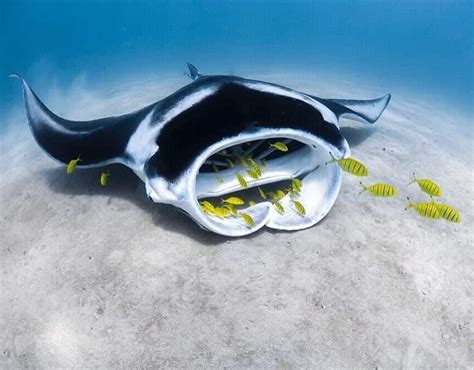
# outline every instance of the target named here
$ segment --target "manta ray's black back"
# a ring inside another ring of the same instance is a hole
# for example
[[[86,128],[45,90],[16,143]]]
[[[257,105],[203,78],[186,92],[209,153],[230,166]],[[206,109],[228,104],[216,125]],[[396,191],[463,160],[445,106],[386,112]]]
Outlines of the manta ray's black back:
[[[177,178],[194,160],[201,153],[210,146],[226,138],[232,137],[244,132],[256,131],[260,128],[287,128],[304,131],[319,137],[336,147],[342,147],[344,140],[337,127],[333,124],[325,121],[321,113],[313,106],[300,100],[290,97],[250,88],[241,83],[239,79],[224,78],[217,76],[202,78],[192,84],[196,88],[203,88],[206,84],[210,86],[217,86],[217,90],[197,103],[179,113],[165,124],[156,141],[160,149],[148,162],[145,169],[149,176],[161,176],[171,181]]]

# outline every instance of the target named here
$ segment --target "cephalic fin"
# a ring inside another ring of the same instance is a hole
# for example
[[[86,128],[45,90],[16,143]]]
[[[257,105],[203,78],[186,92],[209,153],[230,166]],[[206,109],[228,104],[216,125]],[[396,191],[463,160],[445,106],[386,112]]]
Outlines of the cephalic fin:
[[[313,96],[310,97],[320,102],[329,108],[339,119],[342,117],[373,124],[377,121],[387,106],[391,98],[391,94],[387,94],[376,99],[366,100],[355,100],[333,99],[324,99]]]

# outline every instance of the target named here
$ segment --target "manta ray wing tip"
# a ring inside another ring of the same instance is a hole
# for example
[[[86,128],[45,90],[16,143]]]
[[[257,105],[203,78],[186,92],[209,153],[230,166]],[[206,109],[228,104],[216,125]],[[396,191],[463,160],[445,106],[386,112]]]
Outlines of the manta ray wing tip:
[[[12,78],[17,79],[21,81],[22,80],[22,76],[21,78],[20,74],[16,73],[11,73],[7,76],[10,78]]]
[[[388,104],[390,101],[392,96],[391,93],[388,93],[381,97],[382,100],[384,100],[386,105],[388,105]]]

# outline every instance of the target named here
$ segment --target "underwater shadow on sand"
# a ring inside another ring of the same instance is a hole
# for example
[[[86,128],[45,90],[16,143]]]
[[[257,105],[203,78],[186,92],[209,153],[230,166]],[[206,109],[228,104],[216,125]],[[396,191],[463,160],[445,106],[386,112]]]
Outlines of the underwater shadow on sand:
[[[341,127],[340,130],[342,134],[346,139],[350,147],[356,147],[362,143],[372,135],[376,131],[376,127],[363,127],[359,128],[347,127]]]
[[[160,228],[183,234],[205,245],[218,245],[223,244],[231,238],[222,236],[203,230],[192,220],[173,206],[154,203],[147,198],[144,185],[130,169],[120,165],[112,165],[107,167],[111,173],[109,183],[106,187],[98,185],[98,179],[100,174],[103,169],[99,168],[93,169],[77,169],[72,175],[66,175],[64,167],[56,167],[45,170],[44,176],[49,187],[56,192],[61,194],[91,196],[91,203],[96,195],[115,197],[121,198],[129,201],[151,215],[154,225]]]

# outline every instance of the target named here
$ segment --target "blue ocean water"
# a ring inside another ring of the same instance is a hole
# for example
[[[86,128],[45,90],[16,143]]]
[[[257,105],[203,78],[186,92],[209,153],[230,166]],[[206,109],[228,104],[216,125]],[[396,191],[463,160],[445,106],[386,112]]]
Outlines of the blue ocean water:
[[[290,1],[272,0],[213,1],[95,0],[1,0],[0,5],[0,110],[4,112],[22,102],[18,84],[6,77],[11,72],[20,72],[28,79],[33,80],[43,73],[62,81],[68,81],[84,71],[98,82],[116,75],[176,70],[176,74],[183,71],[185,62],[190,61],[208,71],[239,74],[239,71],[254,68],[283,71],[294,70],[301,72],[327,69],[336,73],[353,74],[362,79],[386,80],[387,86],[397,85],[412,89],[434,92],[443,98],[469,110],[474,100],[473,44],[474,38],[474,2],[470,0],[433,0],[429,1],[385,0]]]

